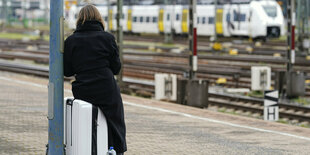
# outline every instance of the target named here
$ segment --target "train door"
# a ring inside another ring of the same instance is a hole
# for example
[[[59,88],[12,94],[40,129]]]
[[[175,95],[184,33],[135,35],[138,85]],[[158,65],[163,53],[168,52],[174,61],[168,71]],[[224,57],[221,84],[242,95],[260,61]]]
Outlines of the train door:
[[[173,10],[171,5],[169,6],[165,6],[164,9],[165,10],[164,13],[164,32],[166,33],[170,33],[172,28],[172,20]]]
[[[183,35],[184,33],[188,33],[188,17],[189,13],[188,9],[183,9],[182,12],[182,31]]]
[[[181,27],[182,23],[181,19],[182,11],[182,6],[180,5],[176,5],[172,6],[174,7],[174,15],[173,19],[174,17],[173,25],[175,34],[181,34],[182,32],[182,25]]]
[[[120,17],[122,17],[121,20],[121,24],[124,32],[127,32],[128,30],[127,22],[128,24],[127,20],[128,22],[128,6],[123,6],[122,16]]]
[[[240,26],[240,34],[243,36],[249,36],[249,34],[250,28],[249,30],[250,22],[250,7],[247,3],[247,5],[241,5],[240,8],[239,16]]]
[[[111,6],[109,9],[108,19],[109,21],[108,22],[109,24],[108,25],[110,26],[108,27],[111,32],[113,29],[113,9]]]
[[[158,20],[158,24],[159,32],[162,33],[164,32],[164,10],[165,9],[161,8],[159,10]]]
[[[128,7],[127,14],[127,31],[130,32],[132,31],[132,8],[130,7]]]
[[[232,16],[231,27],[231,34],[237,36],[248,36],[249,29],[248,28],[249,22],[247,19],[247,18],[249,15],[249,5],[233,5],[231,8],[231,12],[230,12]]]
[[[223,35],[223,8],[218,8],[216,11],[216,33],[219,35]]]
[[[225,5],[224,4],[223,15],[223,36],[227,37],[230,36],[231,36],[231,31],[230,33],[231,29],[230,31],[231,27],[232,17],[230,10],[231,10],[231,5],[229,4]]]

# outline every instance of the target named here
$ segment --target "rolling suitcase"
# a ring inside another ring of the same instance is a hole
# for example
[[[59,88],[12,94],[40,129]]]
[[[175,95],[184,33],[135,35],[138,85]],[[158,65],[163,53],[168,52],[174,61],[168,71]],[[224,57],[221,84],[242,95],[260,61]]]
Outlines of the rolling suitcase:
[[[65,98],[64,120],[65,136],[64,136],[66,147],[65,151],[67,155],[105,155],[108,151],[108,133],[107,123],[104,115],[101,110],[97,107],[91,104],[84,101],[78,100],[73,100],[73,98]]]

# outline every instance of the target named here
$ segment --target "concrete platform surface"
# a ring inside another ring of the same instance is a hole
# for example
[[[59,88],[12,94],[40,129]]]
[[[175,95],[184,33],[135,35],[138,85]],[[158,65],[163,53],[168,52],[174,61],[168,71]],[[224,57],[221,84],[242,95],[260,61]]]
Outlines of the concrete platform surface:
[[[298,127],[272,122],[266,122],[261,120],[215,112],[205,109],[201,109],[169,103],[123,95],[127,129],[127,136],[128,150],[125,154],[137,155],[182,154],[193,154],[197,155],[214,154],[310,154],[310,129]],[[47,84],[48,80],[25,75],[15,74],[0,71],[0,154],[36,154],[41,155],[45,153],[45,145],[47,142]],[[71,96],[70,85],[65,83],[65,96]]]

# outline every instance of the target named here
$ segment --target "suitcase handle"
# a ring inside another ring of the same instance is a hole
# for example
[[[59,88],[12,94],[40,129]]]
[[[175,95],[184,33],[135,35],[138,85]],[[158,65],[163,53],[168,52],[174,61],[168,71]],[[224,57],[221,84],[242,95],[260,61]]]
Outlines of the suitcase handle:
[[[66,149],[67,141],[66,142],[67,136],[67,117],[66,119],[67,113],[67,105],[68,105],[72,106],[73,104],[74,98],[70,97],[66,97],[64,100],[65,105],[64,103],[63,107],[64,105],[64,115],[63,119],[64,123],[64,137],[63,141],[64,145],[64,149]]]

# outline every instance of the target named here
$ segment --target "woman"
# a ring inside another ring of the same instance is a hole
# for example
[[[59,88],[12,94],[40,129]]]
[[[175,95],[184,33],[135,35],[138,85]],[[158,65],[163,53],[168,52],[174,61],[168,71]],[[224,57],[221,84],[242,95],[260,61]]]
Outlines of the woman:
[[[114,78],[119,72],[121,67],[118,50],[114,36],[104,31],[103,20],[99,12],[95,6],[91,5],[87,5],[80,10],[77,21],[77,28],[75,32],[66,39],[64,53],[64,75],[68,77],[74,75],[76,79],[72,84],[72,91],[75,99],[81,99],[97,106],[104,112],[108,125],[108,146],[113,146],[118,154],[122,154],[127,150],[125,137],[126,133],[124,118],[124,113],[122,100],[119,88]]]

